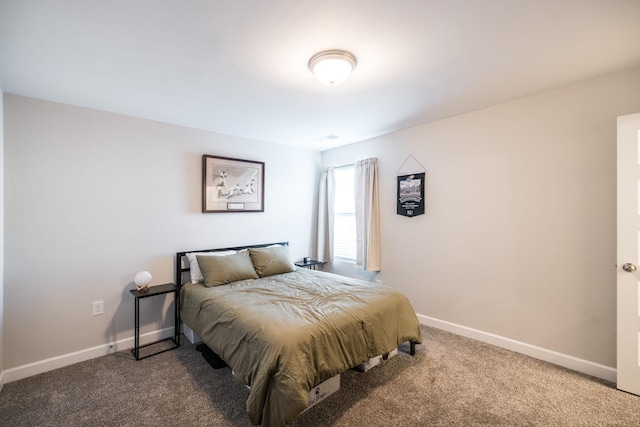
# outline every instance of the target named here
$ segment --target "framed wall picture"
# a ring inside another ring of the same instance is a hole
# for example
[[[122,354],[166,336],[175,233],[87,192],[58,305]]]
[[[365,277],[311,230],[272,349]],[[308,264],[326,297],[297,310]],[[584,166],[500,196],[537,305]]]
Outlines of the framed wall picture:
[[[264,172],[265,166],[264,162],[221,157],[209,155],[203,155],[202,213],[223,212],[264,212]]]

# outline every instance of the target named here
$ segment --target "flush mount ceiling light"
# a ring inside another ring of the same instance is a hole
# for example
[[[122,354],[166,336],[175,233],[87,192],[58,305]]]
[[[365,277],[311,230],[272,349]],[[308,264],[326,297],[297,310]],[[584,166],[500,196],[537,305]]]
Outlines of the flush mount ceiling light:
[[[309,61],[309,68],[321,83],[328,85],[333,86],[338,84],[345,80],[356,65],[356,59],[354,55],[348,52],[339,50],[330,50],[316,53]]]

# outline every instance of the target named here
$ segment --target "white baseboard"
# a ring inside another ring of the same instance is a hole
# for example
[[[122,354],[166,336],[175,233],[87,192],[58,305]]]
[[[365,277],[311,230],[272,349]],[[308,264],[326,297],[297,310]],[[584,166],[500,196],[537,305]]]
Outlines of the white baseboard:
[[[2,391],[4,383],[4,371],[0,371],[0,392]]]
[[[8,369],[2,372],[4,376],[4,381],[8,383],[59,368],[105,355],[111,353],[131,348],[134,346],[134,336],[111,343],[103,344],[98,346],[75,352],[62,355],[47,359]],[[171,327],[139,335],[141,345],[158,340],[173,337],[175,332],[173,327]]]
[[[437,328],[513,351],[545,361],[573,370],[615,383],[617,379],[617,369],[554,351],[489,333],[430,317],[418,314],[419,321],[425,325]],[[423,344],[428,346],[428,342]]]

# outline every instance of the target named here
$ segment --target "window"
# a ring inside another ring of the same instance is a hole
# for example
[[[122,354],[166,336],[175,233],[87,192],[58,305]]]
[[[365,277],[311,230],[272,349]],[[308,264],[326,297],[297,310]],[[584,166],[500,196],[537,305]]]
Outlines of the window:
[[[354,169],[352,165],[335,168],[335,192],[334,215],[334,256],[338,258],[348,259],[356,261],[356,231],[355,210],[354,187]]]

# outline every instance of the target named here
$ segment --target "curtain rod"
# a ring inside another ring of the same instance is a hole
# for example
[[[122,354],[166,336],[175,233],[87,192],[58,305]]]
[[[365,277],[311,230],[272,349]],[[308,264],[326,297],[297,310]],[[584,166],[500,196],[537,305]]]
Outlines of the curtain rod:
[[[331,167],[335,168],[336,169],[352,166],[354,166],[355,162],[354,163],[350,163],[341,165],[333,166],[335,165],[329,165],[324,167],[325,169]]]
[[[358,160],[355,161],[351,163],[341,165],[337,166],[333,166],[331,167],[337,168],[341,168],[350,166],[354,166],[355,164]],[[369,157],[372,159],[378,159],[374,157],[373,157]],[[332,166],[328,166],[326,167],[330,167]]]
[[[354,166],[355,161],[354,163],[345,164],[337,166],[334,166],[334,168],[342,168],[352,166]]]

